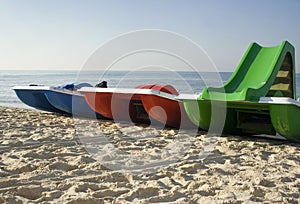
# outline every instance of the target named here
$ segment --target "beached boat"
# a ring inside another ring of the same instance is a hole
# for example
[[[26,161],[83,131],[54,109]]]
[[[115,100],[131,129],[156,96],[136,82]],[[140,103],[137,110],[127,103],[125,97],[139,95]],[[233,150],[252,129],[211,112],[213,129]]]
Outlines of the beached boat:
[[[20,100],[27,105],[34,108],[45,111],[60,113],[67,113],[53,106],[47,99],[45,95],[45,92],[47,92],[53,89],[54,89],[54,87],[48,86],[32,85],[28,85],[30,86],[14,86],[13,89]]]
[[[294,48],[289,42],[285,41],[281,45],[272,47],[262,47],[255,43],[251,44],[241,61],[239,65],[230,78],[223,87],[217,88],[208,87],[203,90],[196,100],[182,98],[183,103],[188,116],[194,124],[205,130],[209,130],[214,122],[216,129],[222,129],[224,132],[232,134],[263,134],[276,135],[277,132],[284,137],[290,139],[300,141],[300,122],[297,122],[297,114],[299,111],[299,104],[296,100],[295,71],[295,60]],[[224,113],[222,118],[218,113]],[[269,98],[267,101],[265,97]]]
[[[91,87],[93,86],[87,83],[80,83],[78,84],[74,84],[72,87],[72,84],[68,84],[69,88],[65,86],[59,87],[54,87],[44,93],[47,99],[51,105],[58,109],[77,117],[103,119],[104,117],[91,109],[86,102],[83,95],[79,92],[76,90],[85,87]]]
[[[87,104],[82,94],[76,90],[85,86],[90,87],[93,85],[86,83],[81,83],[79,84],[68,84],[61,86],[56,87],[48,86],[35,85],[25,86],[17,86],[13,87],[18,97],[21,101],[27,105],[37,109],[52,112],[68,114],[71,114],[75,116],[93,118],[103,118],[102,116],[94,112]]]
[[[144,123],[148,124],[157,122],[164,125],[178,128],[183,123],[187,126],[192,124],[186,115],[182,106],[182,102],[175,98],[178,94],[175,88],[169,85],[164,85],[148,84],[139,86],[133,89],[111,88],[104,89],[102,88],[95,88],[85,87],[78,90],[83,93],[87,102],[93,110],[106,117],[118,121],[127,121],[137,123]]]

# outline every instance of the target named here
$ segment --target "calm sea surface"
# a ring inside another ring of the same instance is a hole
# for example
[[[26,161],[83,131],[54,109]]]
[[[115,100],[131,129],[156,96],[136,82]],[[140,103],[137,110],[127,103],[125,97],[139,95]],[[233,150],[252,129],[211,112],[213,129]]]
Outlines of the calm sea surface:
[[[105,72],[87,71],[83,72],[75,71],[57,71],[21,70],[0,70],[0,106],[20,107],[27,108],[29,106],[24,105],[17,97],[12,89],[13,86],[19,86],[33,84],[56,86],[76,82],[87,82],[93,85],[95,85],[103,80],[108,81],[108,87],[133,88],[138,85],[145,84],[169,84],[173,86],[181,93],[192,93],[196,94],[200,93],[204,86],[220,86],[225,83],[232,73],[226,72],[217,73],[177,72],[140,71],[136,72],[126,71],[113,71]],[[300,79],[300,75],[297,74],[297,94],[299,97]]]

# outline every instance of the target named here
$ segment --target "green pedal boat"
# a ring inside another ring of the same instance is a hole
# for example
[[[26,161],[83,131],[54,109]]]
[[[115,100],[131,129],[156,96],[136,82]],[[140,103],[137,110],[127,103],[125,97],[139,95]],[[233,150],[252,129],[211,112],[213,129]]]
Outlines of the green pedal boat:
[[[222,132],[232,134],[248,134],[255,135],[259,134],[280,135],[290,140],[300,141],[300,122],[297,117],[300,119],[300,103],[296,99],[295,72],[295,49],[289,42],[283,41],[280,46],[268,47],[263,47],[255,43],[251,43],[238,66],[229,79],[222,88],[208,87],[203,89],[202,93],[195,99],[191,97],[181,98],[188,116],[192,122],[200,128],[212,132]]]

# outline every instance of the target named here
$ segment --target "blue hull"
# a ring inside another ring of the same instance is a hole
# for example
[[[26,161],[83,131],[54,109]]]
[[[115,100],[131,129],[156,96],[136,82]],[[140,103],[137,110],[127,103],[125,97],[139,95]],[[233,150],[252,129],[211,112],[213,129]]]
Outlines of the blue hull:
[[[61,113],[67,113],[63,111],[59,109],[58,109],[50,104],[45,95],[46,92],[48,92],[48,90],[27,90],[17,89],[19,90],[15,90],[16,94],[21,101],[27,105],[40,110],[52,112]]]
[[[83,96],[78,93],[66,92],[56,91],[50,90],[45,93],[45,95],[50,104],[56,108],[73,115],[74,116],[82,117],[87,118],[95,118],[100,119],[104,118],[103,116],[93,111],[88,105],[85,100]]]

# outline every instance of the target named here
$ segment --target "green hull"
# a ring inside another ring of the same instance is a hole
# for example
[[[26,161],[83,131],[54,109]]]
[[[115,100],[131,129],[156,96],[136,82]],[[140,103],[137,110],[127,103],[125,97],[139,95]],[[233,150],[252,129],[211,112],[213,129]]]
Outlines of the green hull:
[[[269,113],[269,104],[263,104],[256,102],[251,102],[231,101],[227,102],[204,100],[197,100],[197,102],[190,100],[183,100],[184,106],[187,113],[189,117],[193,123],[201,128],[201,129],[217,133],[242,134],[266,134],[275,135],[276,133],[271,123],[271,119]]]
[[[215,133],[222,133],[224,128],[233,130],[233,126],[234,122],[236,119],[232,115],[232,110],[229,110],[223,107],[226,107],[226,102],[220,101],[198,100],[183,100],[184,107],[190,119],[195,125],[204,130],[211,131]]]
[[[273,126],[276,131],[277,132],[284,137],[290,140],[294,140],[295,141],[300,142],[300,107],[295,105],[289,104],[271,104],[270,107],[270,113],[271,119]]]
[[[289,140],[300,142],[300,103],[290,98],[276,97],[266,97],[267,101],[254,102],[240,101],[231,101],[224,103],[219,102],[221,101],[200,100],[183,100],[185,109],[189,117],[195,125],[197,125],[204,130],[216,133],[241,134],[247,134],[252,135],[263,134],[274,135],[278,134]]]

